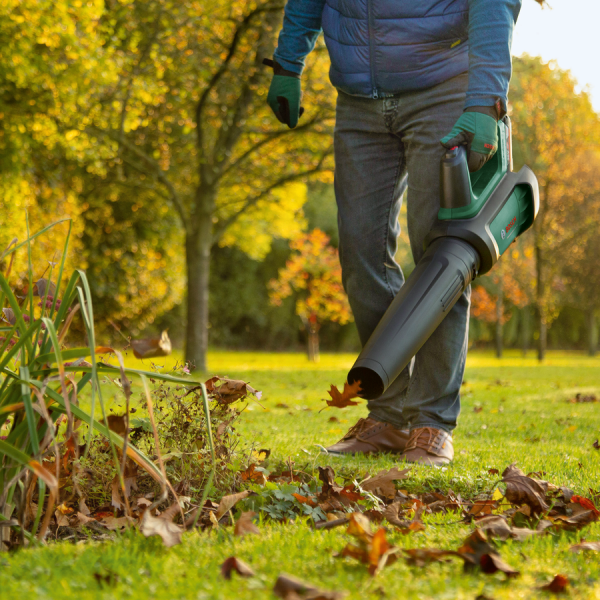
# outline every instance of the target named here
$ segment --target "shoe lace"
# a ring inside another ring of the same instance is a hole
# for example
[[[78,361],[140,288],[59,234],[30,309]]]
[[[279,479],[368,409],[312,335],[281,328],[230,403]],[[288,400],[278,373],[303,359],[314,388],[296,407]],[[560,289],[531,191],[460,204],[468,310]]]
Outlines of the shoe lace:
[[[440,435],[440,431],[431,427],[424,427],[411,431],[408,443],[406,448],[420,448],[428,451],[434,443],[438,435]]]
[[[366,421],[368,419],[360,418],[355,425],[350,428],[346,434],[342,439],[345,440],[349,439],[353,437],[356,437],[365,430],[370,428],[370,424]]]

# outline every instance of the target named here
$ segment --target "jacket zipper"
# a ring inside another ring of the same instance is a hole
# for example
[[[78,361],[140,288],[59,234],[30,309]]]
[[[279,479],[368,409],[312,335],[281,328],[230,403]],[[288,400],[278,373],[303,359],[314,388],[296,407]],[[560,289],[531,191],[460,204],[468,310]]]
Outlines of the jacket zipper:
[[[375,62],[374,51],[375,53],[373,34],[372,0],[367,0],[368,31],[369,39],[369,46],[370,50],[369,57],[370,67],[372,82],[373,91],[372,92],[374,100],[378,98],[378,93],[376,79]]]

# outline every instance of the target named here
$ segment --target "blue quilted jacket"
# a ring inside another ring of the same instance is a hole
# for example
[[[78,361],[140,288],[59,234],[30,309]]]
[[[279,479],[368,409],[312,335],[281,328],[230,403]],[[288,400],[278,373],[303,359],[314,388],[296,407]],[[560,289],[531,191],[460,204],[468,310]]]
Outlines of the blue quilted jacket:
[[[521,0],[288,0],[275,58],[286,69],[299,73],[303,70],[305,57],[313,48],[322,28],[331,60],[330,78],[334,86],[348,94],[375,98],[433,86],[461,73],[470,72],[466,106],[492,106],[498,99],[505,105],[511,71],[510,49],[513,28],[521,6]]]

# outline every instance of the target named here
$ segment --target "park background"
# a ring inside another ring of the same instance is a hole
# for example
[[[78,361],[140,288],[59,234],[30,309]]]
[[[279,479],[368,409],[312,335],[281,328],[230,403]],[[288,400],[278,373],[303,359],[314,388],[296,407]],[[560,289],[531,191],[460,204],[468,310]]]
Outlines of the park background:
[[[600,544],[599,357],[591,357],[598,343],[600,248],[597,232],[600,219],[600,70],[594,65],[598,0],[524,0],[514,39],[514,71],[510,93],[515,169],[527,163],[539,177],[541,207],[536,223],[474,287],[469,359],[461,396],[460,425],[453,435],[457,458],[441,470],[417,465],[390,490],[411,498],[405,514],[419,521],[412,502],[455,504],[461,511],[426,512],[422,529],[408,533],[388,524],[388,541],[403,551],[462,549],[482,505],[528,531],[526,541],[511,539],[494,546],[520,578],[463,569],[459,561],[418,566],[399,560],[374,578],[358,560],[336,558],[351,538],[350,529],[313,530],[323,518],[307,500],[325,489],[322,471],[331,469],[337,484],[355,492],[374,478],[402,467],[394,455],[337,458],[322,452],[365,413],[364,402],[341,410],[324,404],[330,384],[342,384],[360,346],[340,282],[332,158],[335,93],[327,79],[328,56],[320,40],[303,78],[305,114],[294,132],[279,124],[265,103],[270,76],[261,59],[272,56],[284,4],[270,0],[6,0],[0,4],[0,250],[9,247],[0,267],[4,311],[0,410],[0,519],[12,525],[0,527],[1,598],[265,598],[282,571],[331,590],[347,590],[351,598],[410,597],[448,599],[548,597],[542,586],[558,579],[574,599],[600,598],[600,562],[573,549],[579,541]],[[507,518],[505,468],[517,462],[528,485],[544,485],[553,509],[536,516],[536,500],[517,498],[518,512]],[[155,493],[153,506],[168,515],[170,498],[195,518],[188,530],[165,518],[177,538],[170,549],[144,528],[153,512],[137,509]],[[248,395],[232,406],[214,385],[203,410],[198,384],[209,375],[229,376]],[[223,580],[221,565],[234,555],[256,569],[255,578]],[[117,449],[128,443],[141,468],[125,482],[127,460],[117,461]],[[215,506],[251,491],[255,492],[215,522]],[[412,266],[404,227],[397,259],[409,273]],[[68,407],[64,368],[75,393],[76,429]],[[167,329],[175,350],[166,357],[155,337]],[[537,533],[538,516],[552,518],[552,531]],[[32,240],[29,264],[26,214],[31,235],[65,218]],[[349,510],[384,504],[370,496]],[[54,296],[46,281],[63,276]],[[236,535],[244,514],[250,535]],[[130,344],[151,356],[137,361]],[[559,489],[565,515],[554,511]],[[168,502],[158,493],[173,485]],[[183,358],[205,373],[190,372]],[[105,529],[91,534],[94,519]],[[126,369],[116,367],[122,350]]]
[[[207,349],[290,350],[315,349],[317,334],[323,351],[357,352],[360,344],[338,280],[336,210],[333,189],[332,133],[336,92],[327,80],[328,56],[321,39],[309,59],[303,79],[305,114],[293,132],[277,122],[265,103],[270,74],[261,61],[273,54],[283,9],[276,2],[96,0],[85,2],[5,2],[0,10],[0,180],[1,248],[25,236],[25,210],[33,231],[68,215],[74,225],[67,266],[86,269],[90,281],[100,340],[123,346],[127,337],[149,337],[166,329],[173,342],[198,369],[205,370]],[[541,206],[537,221],[488,276],[474,282],[470,343],[472,348],[535,350],[541,360],[548,348],[595,352],[597,348],[600,268],[597,226],[600,216],[600,127],[588,83],[600,89],[585,28],[595,21],[593,3],[556,1],[551,7],[525,0],[515,39],[514,69],[510,93],[515,169],[527,163],[539,177]],[[59,261],[67,228],[65,224],[33,243],[34,263],[41,277],[48,263]],[[407,274],[413,267],[404,226],[397,258]],[[26,284],[26,256],[19,256],[12,270]],[[578,71],[579,81],[559,62],[549,60],[559,55]]]

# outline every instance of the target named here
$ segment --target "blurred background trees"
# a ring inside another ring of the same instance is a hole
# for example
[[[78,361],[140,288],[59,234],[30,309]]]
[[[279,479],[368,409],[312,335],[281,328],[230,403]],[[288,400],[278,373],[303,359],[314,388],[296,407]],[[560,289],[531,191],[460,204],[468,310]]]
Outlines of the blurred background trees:
[[[0,207],[3,216],[0,243],[4,247],[15,237],[24,238],[24,208],[35,230],[62,215],[73,218],[71,265],[88,269],[100,323],[112,323],[103,336],[134,335],[168,327],[175,344],[186,348],[187,358],[204,369],[207,346],[290,349],[306,344],[310,328],[298,329],[297,313],[306,291],[293,286],[279,308],[271,305],[268,285],[292,259],[296,272],[310,273],[314,265],[295,245],[317,228],[329,236],[333,252],[337,244],[336,206],[333,194],[332,131],[336,93],[327,80],[328,58],[321,41],[310,58],[303,80],[305,114],[294,132],[276,122],[265,103],[270,73],[260,62],[273,53],[284,3],[267,0],[126,0],[62,1],[8,0],[0,6]],[[596,233],[600,210],[600,133],[598,117],[568,72],[531,56],[515,59],[510,96],[515,168],[528,163],[539,177],[541,197],[540,215],[532,231],[519,239],[496,269],[474,285],[471,343],[494,346],[499,355],[505,345],[525,349],[536,345],[540,359],[548,347],[578,348],[595,352],[600,308],[595,288],[600,279],[599,244]],[[319,341],[327,350],[357,350],[359,343],[352,324],[320,317]],[[65,226],[34,246],[35,257],[56,262]],[[397,257],[408,272],[413,267],[404,231]],[[12,272],[24,271],[24,264],[15,264]]]

